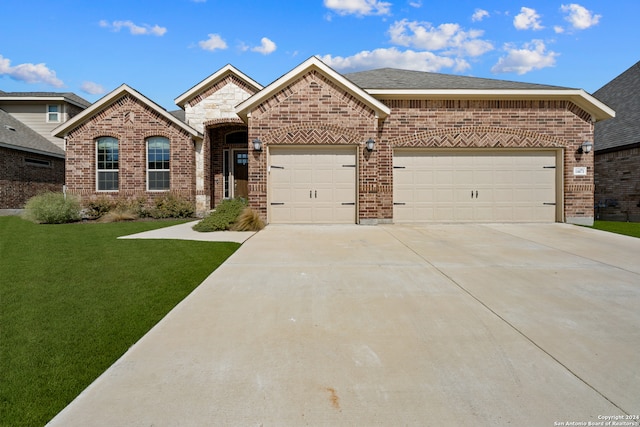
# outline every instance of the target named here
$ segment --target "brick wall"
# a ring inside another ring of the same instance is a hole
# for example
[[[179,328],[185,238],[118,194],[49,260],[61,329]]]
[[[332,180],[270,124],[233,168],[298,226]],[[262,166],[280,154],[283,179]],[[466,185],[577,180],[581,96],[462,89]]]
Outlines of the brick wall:
[[[38,194],[48,191],[61,192],[63,188],[65,172],[65,166],[64,159],[0,147],[0,209],[16,209],[23,208],[28,199]],[[44,162],[49,164],[40,164]]]
[[[382,218],[381,202],[378,196],[379,175],[378,152],[369,153],[364,150],[364,142],[370,138],[378,139],[377,119],[371,109],[316,71],[311,71],[264,102],[252,111],[249,121],[249,142],[258,137],[263,141],[264,149],[260,152],[250,150],[249,183],[250,204],[265,220],[267,216],[267,174],[266,165],[267,147],[275,145],[323,144],[338,145],[359,145],[359,208],[358,217],[362,220]]]
[[[640,148],[634,147],[601,154],[596,151],[595,160],[595,202],[598,207],[597,212],[601,220],[640,221]]]
[[[144,197],[150,200],[164,194],[164,192],[146,192],[146,138],[154,136],[162,136],[170,139],[170,191],[195,203],[195,159],[194,144],[189,134],[130,95],[125,95],[114,103],[95,115],[92,119],[70,132],[67,138],[67,158],[66,183],[70,192],[80,195],[83,200],[99,195],[117,198]],[[119,192],[96,192],[96,138],[109,136],[119,140]]]
[[[571,222],[589,222],[593,217],[593,200],[594,180],[593,154],[578,154],[577,150],[584,141],[593,142],[593,126],[588,115],[573,104],[565,101],[549,101],[415,100],[382,100],[393,111],[384,125],[386,141],[393,147],[423,147],[447,149],[482,148],[503,148],[516,149],[547,148],[564,149],[564,220]],[[573,176],[573,169],[577,166],[587,166],[587,176]]]
[[[311,71],[252,110],[249,120],[249,140],[260,138],[266,147],[281,144],[351,144],[359,146],[359,157],[358,217],[361,222],[382,222],[391,220],[393,215],[393,178],[392,157],[394,147],[412,147],[450,149],[488,148],[529,149],[553,149],[564,153],[564,209],[561,220],[588,224],[593,218],[593,154],[577,154],[578,147],[585,141],[593,141],[593,127],[587,114],[570,102],[561,101],[403,100],[388,99],[382,100],[392,111],[380,127],[373,111],[319,73]],[[265,219],[267,214],[267,191],[266,150],[259,152],[250,151],[250,203]],[[376,140],[376,149],[370,153],[364,149],[364,142],[371,137]],[[573,176],[574,166],[587,166],[587,176]]]

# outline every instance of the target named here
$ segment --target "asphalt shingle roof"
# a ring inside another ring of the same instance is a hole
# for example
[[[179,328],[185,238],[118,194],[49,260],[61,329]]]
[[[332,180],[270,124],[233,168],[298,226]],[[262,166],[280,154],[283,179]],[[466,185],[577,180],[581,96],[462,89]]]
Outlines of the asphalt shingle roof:
[[[608,105],[616,111],[616,117],[611,119],[596,123],[594,137],[595,143],[594,149],[598,151],[612,149],[633,144],[640,143],[640,61],[639,61],[594,93],[594,97]]]
[[[6,92],[0,91],[0,99],[5,98],[26,98],[49,97],[61,97],[66,100],[84,107],[84,108],[88,108],[91,104],[90,102],[75,94],[71,92]]]
[[[491,79],[454,75],[389,68],[384,68],[344,74],[342,75],[363,89],[475,89],[479,90],[496,89],[540,90],[549,89],[571,89],[564,87]]]
[[[0,146],[8,147],[26,151],[53,155],[57,157],[64,157],[64,151],[60,148],[35,131],[0,108]]]

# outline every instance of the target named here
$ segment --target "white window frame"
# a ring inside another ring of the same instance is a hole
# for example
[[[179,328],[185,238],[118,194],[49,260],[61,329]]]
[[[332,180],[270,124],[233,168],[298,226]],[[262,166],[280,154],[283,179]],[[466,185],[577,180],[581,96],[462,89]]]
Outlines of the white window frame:
[[[95,159],[96,173],[95,177],[96,181],[96,192],[118,192],[120,187],[119,166],[119,148],[120,142],[117,138],[113,137],[101,137],[95,139]],[[99,141],[104,138],[108,138],[112,139],[116,141],[118,146],[118,169],[100,169],[99,166],[100,163],[98,157],[98,147]],[[118,189],[100,189],[100,172],[117,172]]]
[[[146,138],[145,142],[146,156],[146,188],[148,192],[166,192],[170,191],[171,173],[171,144],[170,139],[162,136],[155,136]],[[169,168],[165,169],[153,169],[149,168],[149,145],[150,141],[155,138],[161,138],[166,140],[169,145]],[[167,172],[169,175],[169,187],[162,189],[150,189],[150,172]]]
[[[46,107],[46,122],[49,123],[60,123],[62,120],[62,105],[60,104],[47,104]],[[53,114],[57,115],[55,120],[51,120],[50,116]],[[56,111],[50,111],[50,107],[56,107]]]

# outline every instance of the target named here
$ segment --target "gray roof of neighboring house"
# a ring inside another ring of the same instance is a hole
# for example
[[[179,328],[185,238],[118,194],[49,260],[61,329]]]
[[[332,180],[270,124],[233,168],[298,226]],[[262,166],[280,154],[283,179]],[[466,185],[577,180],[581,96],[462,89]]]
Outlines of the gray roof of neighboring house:
[[[640,61],[639,61],[594,93],[594,97],[608,105],[616,111],[616,117],[605,121],[596,123],[594,138],[596,151],[609,150],[624,146],[640,143]]]
[[[342,75],[363,89],[481,89],[515,89],[520,90],[525,89],[569,89],[564,87],[491,79],[454,75],[389,68],[383,68],[365,71],[344,74]]]
[[[172,110],[174,111],[169,111],[169,114],[186,123],[186,112],[183,110]]]
[[[61,158],[64,158],[65,154],[63,150],[32,129],[0,108],[0,146],[13,149],[36,153],[49,155]]]
[[[87,109],[91,104],[90,102],[75,94],[71,92],[8,92],[0,91],[0,100],[4,98],[61,98],[70,103],[78,105]]]

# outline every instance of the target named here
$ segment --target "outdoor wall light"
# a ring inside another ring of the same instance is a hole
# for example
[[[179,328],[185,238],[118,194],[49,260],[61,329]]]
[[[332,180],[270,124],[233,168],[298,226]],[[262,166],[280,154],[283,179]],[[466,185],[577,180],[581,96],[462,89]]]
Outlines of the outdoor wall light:
[[[375,141],[371,138],[369,138],[366,142],[366,148],[368,151],[372,151],[373,150],[375,145]]]
[[[582,144],[578,149],[578,153],[581,154],[587,154],[590,152],[591,152],[593,145],[591,142],[587,141],[583,143]]]
[[[253,143],[253,147],[255,151],[262,151],[262,141],[259,139],[257,138],[252,141]]]

